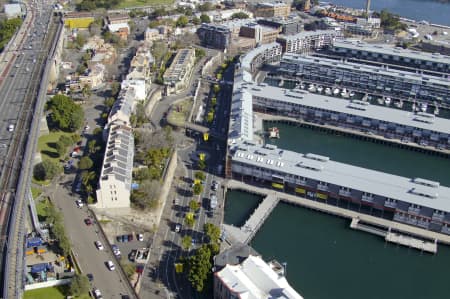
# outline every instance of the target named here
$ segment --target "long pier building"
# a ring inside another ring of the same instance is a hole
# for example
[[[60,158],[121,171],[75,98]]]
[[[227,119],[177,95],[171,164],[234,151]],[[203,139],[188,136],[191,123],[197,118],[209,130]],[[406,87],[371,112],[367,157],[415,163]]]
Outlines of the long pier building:
[[[436,103],[448,107],[450,106],[450,80],[423,74],[418,74],[400,70],[396,70],[381,66],[373,66],[364,64],[333,60],[328,58],[307,56],[295,54],[285,53],[280,63],[279,73],[314,82],[331,85],[335,85],[364,92],[375,92],[383,96],[409,100],[419,100],[432,104]]]
[[[450,188],[440,185],[440,183],[420,178],[409,178],[403,177],[332,161],[327,157],[309,153],[303,154],[281,149],[269,144],[262,146],[249,142],[241,142],[230,147],[232,179],[261,184],[289,193],[293,193],[309,199],[322,201],[328,204],[366,212],[396,221],[443,233],[450,234]]]

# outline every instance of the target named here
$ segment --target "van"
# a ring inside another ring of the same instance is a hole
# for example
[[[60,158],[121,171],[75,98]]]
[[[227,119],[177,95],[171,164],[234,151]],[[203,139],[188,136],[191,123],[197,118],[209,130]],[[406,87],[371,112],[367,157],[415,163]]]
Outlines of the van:
[[[8,131],[11,132],[15,131],[14,130],[14,125],[12,124],[11,123],[8,127]]]

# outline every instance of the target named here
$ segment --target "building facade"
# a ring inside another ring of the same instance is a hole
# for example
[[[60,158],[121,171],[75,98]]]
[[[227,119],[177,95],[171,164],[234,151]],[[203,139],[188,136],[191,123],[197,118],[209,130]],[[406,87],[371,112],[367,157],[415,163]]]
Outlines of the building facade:
[[[267,263],[259,256],[249,255],[242,263],[235,265],[227,265],[219,271],[214,274],[214,299],[230,299],[245,298],[250,299],[273,298],[296,299],[303,299],[303,297],[294,290],[289,284],[282,271],[279,271],[279,264]]]
[[[182,49],[179,50],[168,69],[165,72],[163,76],[165,87],[166,85],[166,94],[176,93],[186,88],[189,81],[190,76],[195,63],[195,49]]]
[[[299,33],[304,30],[304,25],[302,19],[298,17],[289,17],[285,18],[274,18],[260,19],[256,22],[259,24],[275,28],[279,31],[280,34],[289,35],[293,35]]]
[[[273,145],[268,144],[261,146],[246,142],[235,145],[230,149],[233,179],[249,181],[257,181],[275,189],[307,198],[313,200],[378,216],[430,230],[443,233],[450,234],[450,188],[442,186],[437,182],[427,180],[420,178],[407,178],[349,165],[332,161],[327,157],[313,154],[303,154],[280,149]]]
[[[254,38],[257,45],[272,43],[276,40],[279,34],[279,32],[277,28],[276,28],[260,25],[256,23],[249,23],[249,24],[242,26],[240,30],[240,36],[251,38]]]
[[[301,76],[304,80],[323,83],[323,84],[336,85],[364,92],[368,91],[376,95],[405,99],[415,99],[433,104],[446,105],[450,105],[450,82],[448,79],[387,68],[382,66],[373,66],[364,64],[339,61],[322,57],[315,57],[291,54],[285,54],[280,64],[280,72],[295,74],[295,76]]]
[[[278,17],[288,17],[290,13],[290,4],[283,2],[263,2],[265,3],[260,3],[256,4],[254,11],[254,16],[257,17],[265,18]]]
[[[342,37],[342,33],[340,31],[332,30],[319,30],[315,31],[304,31],[294,35],[288,36],[280,36],[277,40],[278,43],[280,43],[283,49],[283,52],[290,53],[300,53],[304,54],[309,53],[314,50],[320,49],[331,45],[338,39]]]
[[[226,49],[229,45],[231,38],[231,33],[230,29],[225,26],[216,24],[202,24],[200,28],[197,30],[197,34],[203,46],[215,48],[220,49]]]

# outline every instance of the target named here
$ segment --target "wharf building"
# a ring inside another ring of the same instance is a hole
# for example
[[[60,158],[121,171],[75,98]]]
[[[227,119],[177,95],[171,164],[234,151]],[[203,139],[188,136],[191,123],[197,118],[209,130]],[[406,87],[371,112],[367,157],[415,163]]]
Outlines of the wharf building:
[[[327,157],[309,153],[303,154],[277,148],[276,146],[256,144],[254,136],[254,119],[253,110],[268,109],[263,112],[288,113],[296,110],[300,114],[306,114],[310,117],[337,116],[336,122],[348,122],[347,119],[353,119],[364,127],[363,120],[371,126],[376,124],[380,130],[403,125],[406,133],[409,125],[419,129],[423,122],[412,119],[392,120],[400,115],[389,115],[379,118],[390,110],[376,110],[383,107],[369,107],[365,110],[358,107],[366,104],[318,96],[311,98],[312,94],[303,94],[296,91],[281,91],[270,95],[269,86],[255,84],[250,70],[251,58],[248,53],[241,61],[241,67],[236,70],[232,98],[228,139],[228,152],[225,173],[227,177],[245,181],[251,184],[265,185],[284,192],[333,205],[385,218],[425,229],[450,235],[450,188],[441,186],[440,183],[420,178],[409,178],[403,177],[332,161]],[[438,125],[447,129],[440,142],[448,141],[448,124],[443,122]],[[429,127],[420,133],[428,134]],[[419,130],[415,129],[412,134],[418,134]],[[276,106],[285,107],[281,109]]]
[[[297,34],[288,36],[280,36],[276,41],[281,44],[284,53],[293,53],[304,54],[312,52],[314,50],[320,49],[332,45],[335,41],[343,36],[341,31],[331,30],[319,30],[315,31],[303,31]]]
[[[313,200],[323,201],[328,204],[351,209],[430,230],[450,235],[450,188],[442,186],[437,182],[419,178],[408,178],[389,174],[333,161],[326,157],[309,153],[303,154],[280,149],[273,145],[256,145],[249,142],[241,142],[230,147],[232,176],[234,179],[266,185],[284,192],[298,195]]]
[[[274,17],[288,17],[290,13],[290,8],[291,10],[290,4],[282,2],[264,2],[262,3],[257,3],[255,7],[253,12],[255,17],[269,18]]]
[[[450,105],[450,82],[448,79],[440,78],[423,74],[419,74],[398,70],[390,69],[384,66],[374,66],[356,63],[338,61],[326,58],[291,54],[284,55],[280,63],[279,72],[286,75],[290,75],[305,81],[316,82],[333,86],[335,85],[363,92],[369,92],[376,95],[409,100],[417,100],[429,102],[431,104]]]
[[[403,69],[418,73],[423,72],[429,75],[439,76],[445,78],[449,78],[450,70],[450,56],[443,55],[438,53],[429,53],[406,49],[398,47],[392,47],[387,45],[371,44],[360,41],[340,40],[335,42],[330,48],[330,53],[334,55],[352,60],[356,59],[379,64],[388,65],[392,67],[401,66]]]

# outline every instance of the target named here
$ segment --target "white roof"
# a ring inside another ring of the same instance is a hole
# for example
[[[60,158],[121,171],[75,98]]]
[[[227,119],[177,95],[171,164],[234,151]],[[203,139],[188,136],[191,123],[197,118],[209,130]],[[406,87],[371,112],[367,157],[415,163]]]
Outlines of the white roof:
[[[4,6],[5,14],[9,16],[20,15],[22,13],[21,6],[20,4],[5,4]]]
[[[285,277],[278,274],[266,263],[259,257],[250,255],[242,264],[236,265],[228,265],[215,274],[222,282],[229,289],[234,293],[238,294],[240,299],[273,299],[277,298],[294,299],[303,299],[303,297],[294,290],[289,284]]]
[[[262,97],[289,103],[296,103],[304,106],[357,116],[406,126],[423,129],[446,134],[450,134],[450,119],[436,117],[433,115],[423,114],[431,118],[426,119],[418,114],[413,114],[412,112],[375,105],[371,105],[366,102],[367,105],[359,105],[352,101],[319,94],[309,93],[308,91],[298,89],[288,90],[263,84],[257,85],[252,83],[247,90],[254,96]],[[355,106],[360,106],[360,109],[355,108]],[[429,122],[424,122],[424,120],[429,120]]]
[[[238,161],[248,165],[269,169],[285,174],[290,174],[336,185],[393,199],[447,212],[450,212],[450,188],[428,180],[407,178],[382,172],[333,161],[328,159],[323,159],[320,161],[304,154],[277,148],[276,146],[262,146],[242,143],[237,145],[237,149],[232,157],[233,161]]]
[[[254,58],[258,55],[263,53],[267,50],[274,48],[280,47],[281,50],[281,46],[279,43],[273,42],[274,43],[265,44],[255,48],[251,51],[246,54],[241,60],[241,64],[243,68],[245,68],[249,70],[251,69],[251,64]]]
[[[127,28],[129,32],[130,29],[128,23],[116,23],[114,24],[108,24],[108,30],[111,32],[118,32],[119,30],[119,29],[123,28]]]

